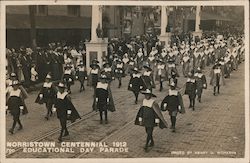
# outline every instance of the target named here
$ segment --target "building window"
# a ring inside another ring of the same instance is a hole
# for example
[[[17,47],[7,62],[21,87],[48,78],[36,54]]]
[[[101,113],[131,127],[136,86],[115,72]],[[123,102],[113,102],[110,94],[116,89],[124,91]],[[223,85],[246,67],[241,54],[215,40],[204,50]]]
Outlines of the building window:
[[[70,6],[68,6],[68,15],[71,16],[80,16],[80,6],[72,5]]]
[[[44,5],[38,5],[37,7],[36,5],[35,13],[36,15],[43,16],[47,16],[48,14],[48,6]]]

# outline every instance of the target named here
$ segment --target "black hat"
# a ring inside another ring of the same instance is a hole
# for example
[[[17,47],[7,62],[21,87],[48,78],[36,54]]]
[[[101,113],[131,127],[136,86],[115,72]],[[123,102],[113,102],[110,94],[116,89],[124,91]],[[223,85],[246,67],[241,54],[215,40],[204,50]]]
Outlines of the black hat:
[[[107,62],[106,61],[103,65],[103,67],[109,66],[111,65]]]
[[[152,71],[152,70],[148,64],[144,65],[143,66],[143,67],[151,71]]]
[[[170,58],[168,61],[168,63],[174,63],[175,61],[175,59]]]
[[[152,96],[153,97],[157,97],[157,96],[153,94],[151,90],[147,89],[146,90],[141,92],[143,94],[147,94]]]
[[[90,67],[93,68],[93,66],[99,67],[100,66],[96,63],[94,63],[90,64]]]
[[[160,59],[155,60],[159,63],[163,63],[165,62],[161,59]]]
[[[122,63],[122,60],[121,59],[117,59],[116,62],[121,63]]]
[[[96,59],[94,59],[93,61],[92,59],[92,64],[98,64],[100,62]]]

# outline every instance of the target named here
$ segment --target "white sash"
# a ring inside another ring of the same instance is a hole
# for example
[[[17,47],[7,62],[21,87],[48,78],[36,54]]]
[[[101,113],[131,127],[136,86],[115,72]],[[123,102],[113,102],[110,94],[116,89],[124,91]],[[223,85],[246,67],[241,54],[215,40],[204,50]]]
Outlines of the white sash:
[[[187,82],[190,82],[195,83],[195,79],[191,79],[189,78],[188,77]]]
[[[78,67],[79,71],[83,72],[84,70],[85,72],[85,67],[79,67],[79,69]]]
[[[144,99],[143,102],[142,106],[146,106],[147,107],[152,108],[153,104],[155,100],[153,99],[148,99],[150,100]]]
[[[104,68],[104,71],[107,72],[111,72],[113,70],[110,68]]]
[[[107,83],[103,83],[99,82],[98,81],[97,86],[96,88],[100,88],[106,90],[107,90],[108,86],[108,84]]]
[[[178,91],[176,90],[171,90],[170,88],[169,92],[169,96],[173,96],[171,95],[177,96],[178,95]]]
[[[65,97],[65,95],[66,97],[68,93],[66,92],[62,92],[64,93],[57,92],[57,97],[58,99],[62,99],[62,101]]]
[[[186,62],[190,59],[189,58],[188,56],[184,56],[183,59],[184,62]]]
[[[214,73],[217,74],[219,74],[221,71],[221,69],[214,69]]]
[[[117,68],[122,68],[123,66],[122,62],[121,64],[117,64]]]
[[[175,64],[169,64],[168,66],[169,68],[174,67],[175,67]]]
[[[14,96],[19,97],[20,97],[21,90],[20,89],[14,90],[12,89],[10,92],[10,97]]]
[[[151,75],[151,71],[146,71],[142,74],[145,76],[150,76]]]
[[[47,83],[46,81],[43,85],[43,87],[47,88],[51,88],[52,84],[52,82]]]
[[[98,74],[98,69],[92,69],[91,72],[91,74]]]
[[[65,70],[64,74],[71,74],[71,70]]]
[[[133,78],[140,78],[142,76],[139,74],[133,74],[133,76],[132,74]]]

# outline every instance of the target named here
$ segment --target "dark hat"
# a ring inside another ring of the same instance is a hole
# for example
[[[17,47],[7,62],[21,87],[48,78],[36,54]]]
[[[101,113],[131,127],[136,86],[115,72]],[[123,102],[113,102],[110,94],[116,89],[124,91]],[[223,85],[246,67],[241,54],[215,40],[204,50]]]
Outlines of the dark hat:
[[[165,62],[161,59],[160,59],[155,60],[159,63],[163,63]]]
[[[169,58],[168,63],[174,63],[176,61],[174,59],[170,59]]]
[[[152,70],[148,64],[144,65],[143,66],[143,67],[151,71],[152,71]]]
[[[141,92],[143,94],[147,94],[152,96],[153,97],[157,97],[157,96],[153,94],[151,90],[147,89],[146,90]]]
[[[213,69],[214,69],[221,66],[222,65],[218,62],[216,62],[213,67]]]
[[[103,67],[109,66],[111,65],[107,62],[106,61],[103,65]]]
[[[96,63],[94,63],[90,64],[90,67],[93,68],[93,66],[99,67],[100,66]]]
[[[122,60],[121,59],[117,59],[116,62],[121,63],[122,63]]]
[[[92,59],[92,64],[95,64],[93,63],[97,64],[100,62],[96,59],[94,59],[93,61]]]
[[[171,75],[176,75],[177,74],[175,70],[172,69],[171,71]]]

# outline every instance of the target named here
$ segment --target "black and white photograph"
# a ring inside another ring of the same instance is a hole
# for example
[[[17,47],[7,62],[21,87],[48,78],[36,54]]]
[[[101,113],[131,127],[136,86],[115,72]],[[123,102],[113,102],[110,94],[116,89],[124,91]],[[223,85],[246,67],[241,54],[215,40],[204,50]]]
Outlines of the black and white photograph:
[[[48,161],[55,159],[70,159],[89,162],[86,159],[113,159],[120,159],[124,161],[142,159],[170,162],[197,159],[201,162],[206,161],[220,162],[220,159],[229,159],[224,162],[249,162],[249,51],[248,47],[249,35],[247,27],[249,19],[248,2],[244,1],[224,1],[220,4],[211,2],[173,3],[158,1],[146,1],[144,5],[141,1],[95,2],[84,3],[80,1],[62,3],[58,0],[44,3],[16,3],[6,1],[2,3],[1,10],[1,46],[3,69],[1,98],[1,132],[1,148],[4,148],[2,155],[3,162],[17,162],[24,159],[34,159]]]

